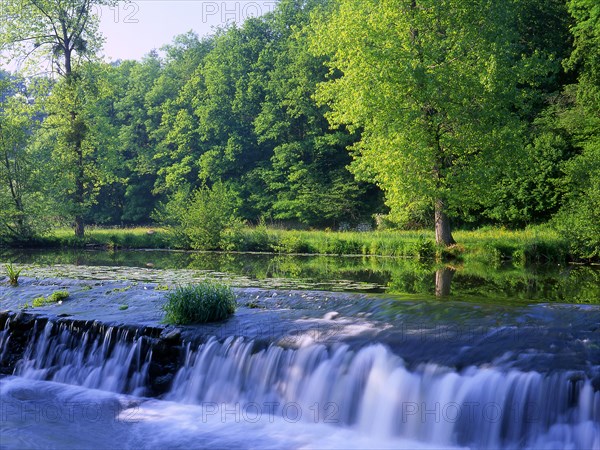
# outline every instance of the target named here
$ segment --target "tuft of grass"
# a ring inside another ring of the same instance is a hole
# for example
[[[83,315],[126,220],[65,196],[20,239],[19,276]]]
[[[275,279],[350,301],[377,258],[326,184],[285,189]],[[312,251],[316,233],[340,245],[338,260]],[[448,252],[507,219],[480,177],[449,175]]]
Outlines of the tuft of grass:
[[[47,299],[47,302],[52,303],[56,303],[65,299],[69,297],[69,292],[67,291],[61,290],[63,291],[56,291],[51,294]]]
[[[18,286],[18,281],[20,274],[21,273],[23,269],[18,269],[18,270],[14,267],[12,263],[7,263],[9,264],[5,264],[5,267],[7,275],[9,279],[9,284],[12,286]]]
[[[46,298],[43,296],[39,297],[37,297],[32,300],[31,302],[31,306],[32,306],[35,308],[39,308],[40,306],[44,306],[46,303]]]
[[[41,307],[46,305],[58,303],[65,299],[69,297],[69,292],[64,290],[60,291],[56,291],[54,292],[46,298],[42,296],[32,299],[32,307]]]
[[[41,307],[45,305],[46,304],[46,300],[45,297],[41,296],[39,297],[37,297],[32,300],[32,307]]]
[[[164,322],[177,325],[203,323],[222,321],[226,319],[235,312],[236,306],[236,301],[234,291],[228,286],[208,281],[198,284],[179,287],[174,291],[167,294],[167,301],[163,307],[165,314]]]

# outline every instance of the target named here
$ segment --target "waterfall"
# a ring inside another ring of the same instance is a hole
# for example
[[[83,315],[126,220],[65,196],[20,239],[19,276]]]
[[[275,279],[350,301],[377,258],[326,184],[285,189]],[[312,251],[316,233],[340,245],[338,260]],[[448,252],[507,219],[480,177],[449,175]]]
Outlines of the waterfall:
[[[149,351],[143,359],[141,354],[142,339],[129,339],[129,330],[108,327],[105,332],[94,336],[90,331],[74,332],[71,325],[48,322],[40,332],[36,329],[39,325],[36,321],[33,332],[34,339],[28,345],[21,360],[16,364],[14,374],[24,378],[53,381],[121,393],[130,393],[134,395],[144,395],[151,355]]]
[[[319,423],[339,430],[348,429],[381,442],[401,439],[428,444],[435,447],[465,446],[480,448],[565,448],[600,449],[600,393],[584,373],[561,371],[545,373],[488,367],[470,367],[460,371],[430,363],[411,368],[386,345],[373,344],[357,349],[341,343],[330,346],[313,344],[298,348],[285,348],[275,345],[259,349],[254,342],[232,337],[222,342],[212,338],[197,347],[187,344],[175,372],[170,389],[160,401],[167,405],[176,404],[226,422],[231,414],[250,424],[273,417],[283,418],[286,423]],[[14,369],[14,375],[23,379],[52,381],[95,389],[142,396],[148,393],[152,352],[132,331],[110,327],[85,331],[66,324],[36,322],[32,335]],[[11,336],[8,322],[0,333],[0,360],[6,357],[5,352]]]
[[[366,434],[383,438],[404,438],[442,446],[457,445],[481,448],[600,448],[600,392],[595,392],[590,381],[580,374],[565,372],[544,375],[540,373],[472,367],[459,372],[432,364],[424,364],[410,371],[401,359],[384,346],[377,344],[354,351],[344,344],[329,348],[318,344],[296,349],[285,349],[275,346],[253,352],[253,342],[231,338],[222,343],[213,339],[193,351],[188,349],[184,366],[179,370],[168,398],[175,401],[202,405],[213,414],[225,414],[241,409],[240,415],[256,416],[257,411],[268,411],[295,421],[301,415],[306,421],[317,421],[356,428]]]

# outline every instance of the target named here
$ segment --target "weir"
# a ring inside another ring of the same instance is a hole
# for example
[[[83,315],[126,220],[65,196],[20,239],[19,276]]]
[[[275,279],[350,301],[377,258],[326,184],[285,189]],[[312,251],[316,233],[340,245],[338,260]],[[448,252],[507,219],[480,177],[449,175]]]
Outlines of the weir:
[[[347,428],[382,440],[399,438],[440,446],[467,446],[481,448],[600,448],[600,391],[585,374],[573,370],[543,373],[475,366],[460,370],[429,363],[410,368],[387,345],[375,344],[355,348],[343,343],[330,345],[314,344],[293,348],[271,345],[265,348],[249,340],[233,337],[221,341],[211,338],[201,343],[182,342],[158,328],[108,326],[95,322],[55,320],[20,314],[2,316],[0,336],[0,360],[4,373],[31,380],[43,380],[130,395],[141,398],[152,396],[168,403],[202,408],[202,415],[221,417],[234,414],[247,421],[264,421],[271,417],[283,417],[289,422],[311,423],[317,422],[336,428]]]

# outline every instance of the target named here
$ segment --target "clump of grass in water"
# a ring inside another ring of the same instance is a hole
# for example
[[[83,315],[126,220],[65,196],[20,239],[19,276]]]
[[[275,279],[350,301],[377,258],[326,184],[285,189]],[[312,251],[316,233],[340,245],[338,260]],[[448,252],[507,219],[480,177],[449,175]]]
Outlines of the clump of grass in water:
[[[18,281],[20,274],[23,269],[15,269],[15,268],[12,263],[8,263],[10,264],[5,264],[5,267],[7,275],[9,279],[9,284],[12,286],[18,286]]]
[[[235,312],[236,306],[235,294],[229,286],[208,281],[199,284],[179,287],[175,291],[167,293],[167,301],[163,307],[165,314],[164,322],[177,325],[214,322],[225,320],[228,317]]]
[[[40,297],[34,298],[32,301],[32,307],[40,307],[45,305],[46,304],[46,300],[45,297],[41,296]]]
[[[63,300],[69,297],[69,291],[56,291],[54,292],[46,298],[42,296],[33,299],[32,304],[33,307],[41,307],[50,304],[60,303]]]

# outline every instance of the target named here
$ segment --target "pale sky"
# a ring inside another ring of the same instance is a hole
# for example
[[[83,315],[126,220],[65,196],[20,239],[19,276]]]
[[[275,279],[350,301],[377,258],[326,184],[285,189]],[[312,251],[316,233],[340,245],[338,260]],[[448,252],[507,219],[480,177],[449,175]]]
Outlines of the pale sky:
[[[104,7],[97,11],[101,16],[100,30],[105,38],[104,53],[106,61],[114,61],[118,59],[140,59],[152,49],[158,49],[164,45],[171,43],[175,36],[192,30],[201,36],[211,33],[214,27],[222,26],[233,21],[240,23],[246,18],[263,14],[273,10],[276,4],[275,0],[134,0],[127,3],[122,1],[114,8]]]

